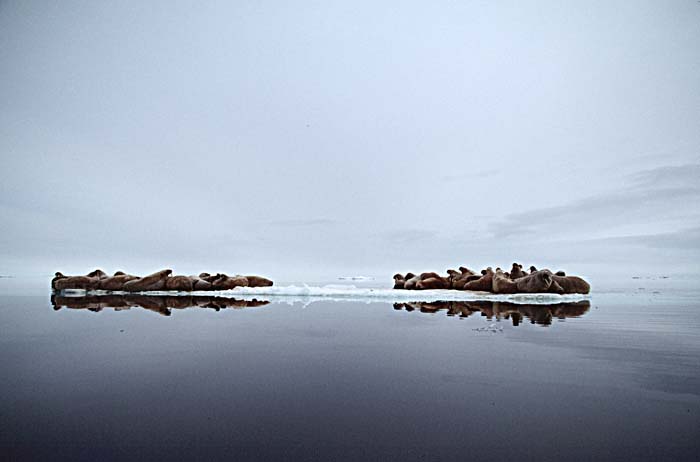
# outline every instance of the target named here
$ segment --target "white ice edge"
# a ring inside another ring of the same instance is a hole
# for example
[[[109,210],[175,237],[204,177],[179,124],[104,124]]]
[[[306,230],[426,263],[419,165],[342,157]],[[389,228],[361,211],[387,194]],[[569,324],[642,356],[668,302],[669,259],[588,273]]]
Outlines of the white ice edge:
[[[494,294],[486,292],[447,290],[423,290],[419,291],[394,289],[345,287],[329,286],[291,286],[254,287],[238,287],[234,289],[221,291],[195,291],[191,292],[161,291],[130,292],[108,291],[65,290],[61,293],[67,296],[98,295],[104,294],[125,295],[178,296],[199,296],[226,297],[244,300],[259,299],[292,303],[297,301],[305,303],[318,300],[329,301],[378,302],[424,302],[447,301],[495,301],[522,304],[551,304],[575,302],[590,299],[590,295],[576,294],[559,295],[550,293],[530,294]]]

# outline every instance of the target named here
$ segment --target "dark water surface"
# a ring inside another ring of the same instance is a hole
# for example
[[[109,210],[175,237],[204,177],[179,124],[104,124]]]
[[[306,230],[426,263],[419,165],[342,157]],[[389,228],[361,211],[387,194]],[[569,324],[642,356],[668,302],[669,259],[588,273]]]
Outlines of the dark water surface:
[[[698,460],[700,449],[700,304],[694,296],[631,294],[595,294],[587,307],[515,307],[504,304],[460,305],[370,303],[317,301],[307,304],[196,301],[181,304],[163,299],[142,301],[146,308],[119,309],[120,300],[84,300],[70,308],[60,299],[56,311],[47,294],[35,296],[8,295],[0,296],[0,444],[4,460],[639,460]]]

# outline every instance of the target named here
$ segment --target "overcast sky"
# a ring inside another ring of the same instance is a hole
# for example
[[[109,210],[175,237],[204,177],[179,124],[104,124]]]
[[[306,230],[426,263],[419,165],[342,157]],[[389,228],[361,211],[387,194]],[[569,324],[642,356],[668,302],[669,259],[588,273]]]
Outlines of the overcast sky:
[[[289,2],[207,2],[0,1],[0,274],[84,273],[96,267],[139,273],[172,266],[179,274],[205,270],[262,274],[278,280],[309,280],[355,274],[390,275],[397,271],[443,270],[455,266],[509,265],[512,261],[564,269],[594,278],[621,267],[623,271],[700,273],[700,17],[699,1],[405,2],[345,1]]]

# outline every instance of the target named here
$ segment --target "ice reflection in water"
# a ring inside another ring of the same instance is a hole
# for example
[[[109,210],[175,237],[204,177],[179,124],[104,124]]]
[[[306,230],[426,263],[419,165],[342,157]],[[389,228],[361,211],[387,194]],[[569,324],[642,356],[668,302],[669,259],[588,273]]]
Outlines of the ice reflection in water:
[[[468,317],[475,313],[479,313],[489,319],[508,319],[512,321],[513,326],[517,326],[526,318],[533,324],[550,325],[553,319],[575,318],[584,315],[590,308],[590,302],[586,300],[576,302],[569,302],[553,304],[519,304],[507,302],[481,301],[448,301],[393,303],[394,309],[412,312],[433,313],[444,312],[449,316]],[[126,295],[107,294],[78,296],[65,296],[53,293],[51,300],[55,310],[64,308],[81,309],[98,312],[104,309],[125,310],[132,308],[143,308],[167,316],[171,315],[172,309],[207,308],[218,310],[229,308],[237,309],[263,306],[271,303],[266,300],[242,300],[228,297],[212,296],[161,296],[132,294]]]

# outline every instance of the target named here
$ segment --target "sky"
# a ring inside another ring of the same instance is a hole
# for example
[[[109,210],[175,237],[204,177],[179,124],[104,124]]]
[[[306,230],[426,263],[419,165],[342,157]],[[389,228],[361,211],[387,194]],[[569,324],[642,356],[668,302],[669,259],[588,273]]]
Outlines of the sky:
[[[359,274],[390,278],[396,272],[508,266],[515,261],[600,279],[612,274],[700,274],[700,3],[695,0],[643,1],[515,1],[375,2],[371,1],[49,2],[3,0],[0,9],[0,275],[83,274],[95,268],[145,273],[168,267],[183,275],[203,271],[266,275],[276,280],[309,281]]]

